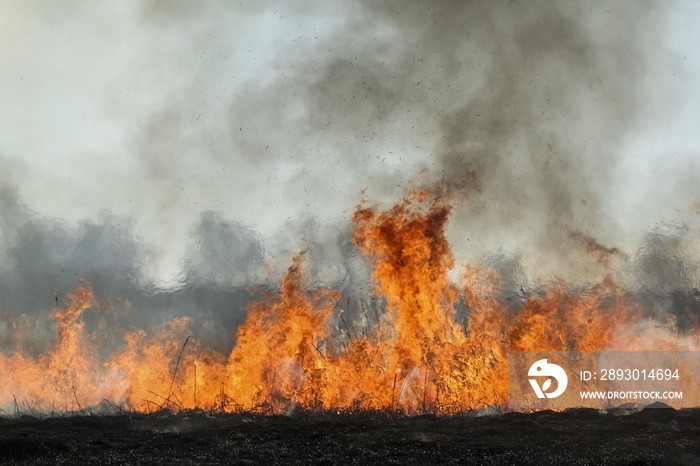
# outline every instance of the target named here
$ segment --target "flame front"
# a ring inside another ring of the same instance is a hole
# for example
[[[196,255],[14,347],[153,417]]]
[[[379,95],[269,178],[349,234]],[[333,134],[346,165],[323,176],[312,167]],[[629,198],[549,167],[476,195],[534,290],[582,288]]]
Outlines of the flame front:
[[[227,412],[245,410],[274,413],[298,406],[305,409],[342,411],[364,409],[409,412],[453,413],[488,406],[505,408],[507,395],[507,351],[588,351],[604,349],[633,350],[697,349],[698,331],[679,332],[672,322],[645,321],[641,306],[615,282],[609,262],[611,251],[580,235],[576,236],[606,273],[602,281],[586,290],[569,291],[567,284],[559,280],[542,293],[533,294],[520,307],[508,306],[499,296],[499,276],[484,266],[467,267],[458,281],[448,278],[456,264],[444,232],[452,208],[445,198],[429,193],[419,193],[386,211],[360,206],[353,217],[355,243],[372,265],[375,293],[385,299],[387,312],[372,325],[364,321],[360,333],[338,307],[340,293],[326,289],[308,289],[303,271],[303,253],[294,258],[278,293],[269,293],[264,300],[249,305],[247,319],[237,330],[235,345],[229,356],[202,347],[195,337],[190,340],[190,318],[177,319],[156,332],[137,331],[126,334],[124,346],[105,360],[99,357],[100,339],[84,330],[83,312],[98,306],[87,287],[81,287],[68,297],[66,307],[50,312],[56,328],[55,340],[47,351],[35,357],[20,346],[10,355],[0,354],[0,405],[6,412],[28,407],[44,411],[77,411],[107,402],[138,411],[200,408]],[[454,306],[461,301],[469,309],[468,319],[458,323]],[[22,325],[16,325],[15,340],[21,342]]]

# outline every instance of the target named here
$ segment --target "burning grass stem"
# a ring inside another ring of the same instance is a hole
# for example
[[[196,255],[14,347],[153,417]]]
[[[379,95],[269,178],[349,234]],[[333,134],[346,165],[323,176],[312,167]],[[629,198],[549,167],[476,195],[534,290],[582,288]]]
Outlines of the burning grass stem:
[[[320,355],[324,360],[325,358],[325,356],[318,347],[317,345],[312,342],[313,343],[311,343],[314,348]]]
[[[222,381],[221,384],[220,392],[221,404],[221,411],[225,413],[226,403],[226,396],[224,386],[224,381]]]
[[[189,335],[185,341],[180,352],[177,360],[176,365],[171,381],[171,383],[169,391],[169,397],[172,393],[172,388],[174,384],[174,382],[178,369],[181,358],[185,348],[191,337],[191,335]]]
[[[148,390],[151,393],[159,397],[164,399],[163,403],[159,406],[162,408],[169,402],[174,404],[184,410],[184,406],[176,396],[177,403],[175,403],[170,399],[173,395],[173,389],[174,381],[176,377],[182,355],[187,344],[191,338],[190,334],[185,341],[183,345],[179,354],[173,374],[171,380],[171,382],[167,398],[152,391]]]
[[[73,393],[75,401],[76,402],[80,412],[82,413],[83,411],[82,407],[78,399],[77,394],[77,387],[74,386],[73,389]]]
[[[342,314],[340,316],[341,321],[344,323],[346,330],[347,333],[350,340],[354,339],[353,332],[351,332],[347,322]]]
[[[163,408],[166,404],[167,403],[171,403],[176,406],[183,410],[185,409],[181,402],[179,400],[175,394],[175,401],[171,400],[172,393],[169,397],[165,397],[157,393],[150,390],[146,390],[150,393],[164,400],[162,404],[158,406],[160,407],[158,408]]]
[[[423,403],[423,410],[425,413],[426,409],[426,405],[427,385],[428,371],[429,369],[427,364],[427,362],[425,366],[426,368],[425,373],[424,384]]]

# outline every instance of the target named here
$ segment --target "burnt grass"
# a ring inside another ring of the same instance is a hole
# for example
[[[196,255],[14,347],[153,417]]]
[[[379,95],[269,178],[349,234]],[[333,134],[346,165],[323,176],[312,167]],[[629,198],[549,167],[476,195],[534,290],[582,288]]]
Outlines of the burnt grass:
[[[101,464],[149,464],[160,465],[229,464],[527,464],[537,465],[558,464],[669,464],[700,465],[700,410],[649,409],[632,412],[578,409],[561,412],[510,413],[490,416],[461,415],[442,417],[427,415],[398,417],[375,413],[342,414],[297,412],[291,415],[216,414],[193,413],[55,417],[42,420],[32,417],[0,418],[0,464]]]

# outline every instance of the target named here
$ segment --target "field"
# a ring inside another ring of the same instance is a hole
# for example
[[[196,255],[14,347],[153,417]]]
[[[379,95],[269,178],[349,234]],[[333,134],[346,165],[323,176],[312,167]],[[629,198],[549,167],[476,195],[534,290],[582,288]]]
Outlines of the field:
[[[179,465],[210,464],[534,464],[665,464],[700,465],[700,409],[687,410],[653,409],[632,412],[619,410],[607,412],[579,409],[556,413],[549,411],[481,416],[467,414],[449,417],[421,416],[393,417],[377,413],[343,414],[296,412],[289,415],[263,416],[248,414],[209,415],[202,413],[55,417],[41,420],[30,416],[0,419],[0,464],[156,464]]]

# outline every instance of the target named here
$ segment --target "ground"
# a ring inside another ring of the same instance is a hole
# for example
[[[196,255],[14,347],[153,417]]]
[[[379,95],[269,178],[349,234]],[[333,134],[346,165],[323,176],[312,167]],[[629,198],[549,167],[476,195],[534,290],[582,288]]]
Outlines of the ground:
[[[169,465],[220,464],[529,464],[537,465],[558,464],[666,464],[700,465],[700,410],[649,409],[635,412],[616,410],[608,412],[580,409],[563,412],[510,413],[490,416],[460,415],[448,417],[422,416],[394,417],[374,413],[350,414],[310,413],[298,412],[291,415],[265,416],[246,414],[208,415],[201,413],[57,417],[41,420],[28,416],[0,419],[0,464],[165,464]]]

